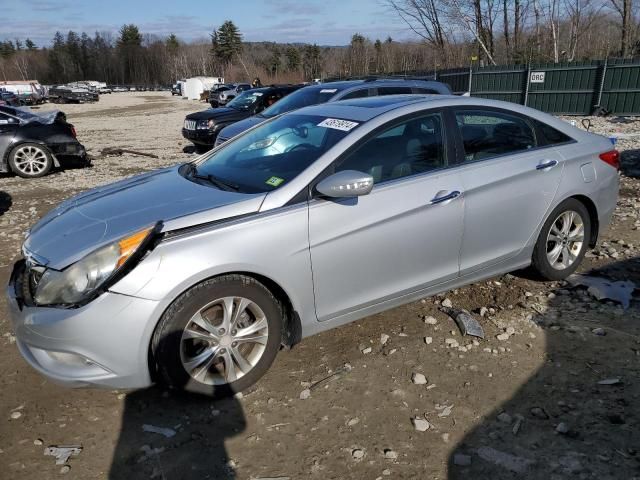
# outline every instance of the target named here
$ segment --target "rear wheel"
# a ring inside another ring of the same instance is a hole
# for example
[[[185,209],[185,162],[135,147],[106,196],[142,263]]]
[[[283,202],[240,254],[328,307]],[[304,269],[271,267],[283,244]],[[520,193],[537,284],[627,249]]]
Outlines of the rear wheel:
[[[51,170],[53,163],[51,156],[46,147],[33,143],[25,143],[14,148],[10,154],[9,159],[10,166],[13,172],[19,176],[25,178],[37,178],[45,175]]]
[[[534,250],[532,261],[533,267],[543,278],[550,280],[561,280],[573,273],[580,265],[590,241],[591,224],[589,214],[585,206],[579,201],[575,199],[568,199],[555,209],[544,224]]]
[[[283,320],[283,312],[280,303],[265,286],[252,278],[240,275],[227,275],[208,280],[192,288],[180,296],[164,314],[154,334],[152,350],[154,360],[162,381],[170,387],[218,398],[244,390],[256,382],[268,369],[279,350]]]

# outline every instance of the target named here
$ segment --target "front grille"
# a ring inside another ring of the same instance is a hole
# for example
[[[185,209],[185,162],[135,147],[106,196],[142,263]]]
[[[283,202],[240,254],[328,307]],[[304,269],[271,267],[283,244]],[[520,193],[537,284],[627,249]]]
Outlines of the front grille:
[[[188,130],[195,130],[196,128],[196,121],[194,120],[185,120],[184,123],[184,128]]]
[[[16,278],[16,293],[19,298],[21,298],[26,305],[33,305],[34,303],[33,298],[38,284],[43,274],[44,268],[42,267],[29,265],[29,261],[24,263]]]

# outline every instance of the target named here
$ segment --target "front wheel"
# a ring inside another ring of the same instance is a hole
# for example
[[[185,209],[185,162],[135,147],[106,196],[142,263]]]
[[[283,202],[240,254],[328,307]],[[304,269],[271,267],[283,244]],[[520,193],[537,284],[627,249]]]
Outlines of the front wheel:
[[[532,260],[533,268],[544,278],[548,280],[561,280],[567,277],[577,269],[583,258],[590,242],[591,224],[589,213],[584,205],[576,199],[569,199],[556,207],[543,226],[536,244]]]
[[[283,311],[280,303],[266,287],[251,277],[240,275],[226,275],[202,282],[181,295],[169,308],[162,317],[154,335],[152,345],[153,358],[162,381],[171,388],[184,390],[216,398],[227,396],[246,389],[264,375],[274,360],[280,346],[283,321]]]

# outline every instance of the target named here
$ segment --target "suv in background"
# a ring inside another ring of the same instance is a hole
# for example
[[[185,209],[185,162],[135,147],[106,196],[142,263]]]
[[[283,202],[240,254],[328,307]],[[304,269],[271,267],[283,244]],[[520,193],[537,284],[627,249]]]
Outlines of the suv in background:
[[[444,83],[417,79],[387,78],[370,78],[366,79],[327,82],[308,86],[299,90],[280,102],[257,115],[235,123],[221,131],[216,140],[216,146],[271,117],[306,106],[342,100],[384,95],[405,94],[427,94],[452,95],[450,88]]]
[[[292,92],[300,88],[300,86],[289,85],[273,86],[248,90],[235,98],[224,107],[214,108],[186,115],[182,131],[183,137],[194,143],[197,151],[201,153],[213,147],[218,133],[225,127],[233,123],[255,115],[278,101]]]
[[[231,86],[229,85],[220,85],[210,90],[208,98],[208,102],[213,109],[219,106],[219,97],[221,93],[230,90]]]
[[[235,84],[228,85],[229,89],[221,92],[218,97],[218,105],[221,106],[225,105],[243,92],[251,89],[253,87],[248,83],[233,83]]]
[[[14,93],[6,91],[7,90],[0,89],[0,105],[16,106],[20,106],[20,101],[18,97]]]

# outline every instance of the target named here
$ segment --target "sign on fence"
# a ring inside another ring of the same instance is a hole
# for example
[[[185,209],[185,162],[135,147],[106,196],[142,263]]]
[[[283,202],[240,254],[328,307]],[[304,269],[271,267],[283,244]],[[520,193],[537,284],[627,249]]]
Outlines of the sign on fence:
[[[544,83],[545,79],[545,73],[547,72],[531,72],[530,77],[530,82],[533,83]]]

